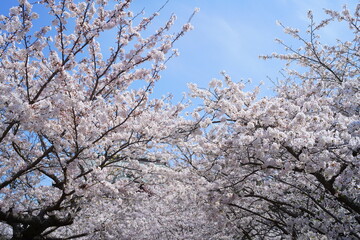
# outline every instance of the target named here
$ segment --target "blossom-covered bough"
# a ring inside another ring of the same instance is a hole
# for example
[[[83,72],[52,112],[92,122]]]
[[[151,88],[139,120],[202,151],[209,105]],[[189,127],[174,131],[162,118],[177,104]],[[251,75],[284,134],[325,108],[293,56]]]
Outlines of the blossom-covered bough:
[[[148,195],[142,182],[143,176],[166,163],[167,156],[160,153],[162,143],[168,142],[180,133],[178,126],[184,123],[178,115],[183,105],[171,105],[162,99],[149,99],[155,83],[159,78],[159,72],[165,68],[164,62],[178,53],[172,51],[173,43],[192,27],[188,22],[177,34],[170,34],[169,30],[174,23],[175,15],[153,34],[142,35],[159,13],[142,18],[141,14],[135,15],[129,10],[130,0],[109,1],[105,0],[76,1],[72,0],[42,0],[32,4],[26,0],[19,0],[7,15],[0,15],[0,220],[2,235],[12,235],[12,239],[71,239],[81,237],[99,239],[105,230],[110,237],[109,227],[115,219],[111,218],[118,213],[117,219],[121,219],[120,211],[129,211],[130,203],[125,208],[123,202],[141,198],[132,195]],[[45,18],[32,10],[36,8],[41,13],[49,14],[49,18]],[[137,80],[144,86],[136,89],[132,84]],[[100,41],[110,42],[114,45],[101,47]],[[116,231],[126,235],[126,229],[113,227]]]
[[[224,72],[225,81],[213,80],[209,89],[200,89],[195,84],[190,85],[192,96],[203,99],[203,105],[194,116],[198,118],[202,127],[202,133],[191,137],[188,142],[178,147],[184,156],[184,161],[215,186],[211,192],[212,197],[226,215],[234,235],[241,239],[360,239],[360,111],[360,55],[359,37],[360,5],[351,13],[346,7],[340,12],[325,10],[329,18],[317,24],[313,20],[312,12],[308,14],[310,22],[307,35],[303,37],[296,29],[284,27],[285,32],[301,42],[304,47],[296,49],[279,40],[287,50],[287,54],[274,54],[263,58],[276,58],[286,60],[290,69],[294,62],[302,67],[300,71],[286,69],[290,77],[277,85],[275,97],[258,99],[258,89],[249,92],[244,90],[246,84],[233,82]],[[339,21],[348,25],[353,38],[349,41],[338,40],[336,45],[330,46],[321,43],[318,32],[334,21]]]
[[[252,91],[245,91],[246,84],[233,82],[224,72],[224,80],[211,80],[209,89],[202,89],[191,83],[191,96],[203,99],[203,105],[191,112],[195,120],[185,119],[178,115],[184,108],[183,104],[172,105],[164,99],[153,99],[150,95],[168,59],[177,54],[172,48],[174,42],[193,27],[188,22],[177,34],[168,34],[175,19],[174,15],[152,35],[146,29],[159,13],[143,18],[129,10],[131,0],[42,0],[35,3],[19,0],[18,6],[11,8],[8,15],[0,15],[0,238],[25,239],[328,239],[360,239],[360,177],[359,173],[360,139],[359,23],[360,4],[352,15],[346,7],[340,12],[326,10],[329,18],[316,25],[309,11],[310,24],[307,37],[302,37],[298,30],[282,26],[285,31],[303,44],[302,48],[294,48],[279,40],[289,52],[263,57],[283,59],[288,62],[288,79],[278,84],[275,97],[258,99],[259,87]],[[318,32],[336,20],[348,24],[353,37],[351,41],[340,41],[334,46],[322,45]],[[41,22],[43,12],[50,13],[51,21]],[[289,70],[294,62],[302,66],[301,71]],[[113,42],[112,46],[107,46],[109,38]]]

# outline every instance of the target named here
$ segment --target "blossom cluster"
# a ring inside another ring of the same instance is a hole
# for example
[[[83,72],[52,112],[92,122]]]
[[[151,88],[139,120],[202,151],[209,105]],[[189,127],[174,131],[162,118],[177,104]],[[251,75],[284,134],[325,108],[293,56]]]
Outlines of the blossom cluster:
[[[19,0],[19,4],[0,18],[0,238],[23,239],[257,239],[360,239],[360,163],[360,93],[359,42],[360,4],[352,15],[346,7],[340,12],[325,10],[330,18],[315,24],[311,10],[308,14],[310,24],[308,31],[309,39],[302,36],[299,30],[279,24],[285,32],[301,42],[303,47],[296,49],[279,40],[287,52],[263,57],[286,60],[288,77],[276,86],[276,94],[272,97],[259,98],[260,85],[249,92],[247,82],[235,82],[223,71],[223,80],[212,79],[207,89],[189,83],[190,96],[201,100],[202,104],[191,110],[187,117],[181,116],[187,104],[171,104],[167,97],[156,99],[151,94],[167,61],[178,53],[173,48],[174,43],[193,27],[189,21],[175,34],[169,33],[176,19],[174,15],[154,33],[147,32],[149,25],[157,19],[158,11],[147,17],[130,11],[131,0],[42,0],[37,3]],[[346,23],[354,37],[352,41],[340,41],[334,46],[323,45],[317,32],[335,20]],[[43,26],[34,23],[42,15],[33,11],[33,5],[37,4],[53,18]],[[112,46],[106,49],[100,40],[107,34],[114,36]],[[290,68],[294,63],[303,67],[300,72]]]

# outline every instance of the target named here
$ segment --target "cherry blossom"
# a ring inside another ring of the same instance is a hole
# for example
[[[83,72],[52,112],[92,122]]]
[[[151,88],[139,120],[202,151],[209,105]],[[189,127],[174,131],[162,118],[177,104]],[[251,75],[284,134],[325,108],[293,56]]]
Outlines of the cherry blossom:
[[[203,103],[193,115],[201,128],[200,134],[189,136],[188,140],[178,146],[182,155],[182,164],[191,167],[213,185],[213,196],[219,204],[218,208],[226,215],[230,232],[236,232],[237,239],[360,239],[359,148],[360,144],[359,131],[360,91],[359,72],[359,28],[360,4],[352,15],[346,7],[340,12],[326,10],[329,18],[316,24],[310,11],[308,15],[310,24],[306,36],[302,36],[299,30],[286,27],[280,23],[285,32],[301,42],[303,47],[296,49],[279,40],[287,52],[263,57],[264,59],[277,58],[287,61],[287,78],[276,86],[276,96],[258,98],[259,87],[251,91],[245,91],[246,83],[233,81],[227,74],[223,72],[224,80],[211,80],[209,89],[202,89],[193,84],[189,85],[192,97],[200,98]],[[318,32],[334,21],[340,21],[348,25],[353,37],[353,41],[344,41],[338,40],[336,45],[330,46],[322,43]],[[292,70],[295,63],[302,67],[300,71]]]
[[[186,103],[171,104],[167,97],[156,99],[151,94],[168,60],[179,53],[173,47],[175,42],[193,27],[190,22],[185,23],[176,34],[170,33],[176,19],[174,15],[153,33],[147,30],[162,10],[149,15],[131,12],[131,0],[44,0],[34,3],[21,0],[6,15],[0,16],[0,236],[6,239],[260,239],[360,239],[360,187],[359,164],[360,148],[359,17],[360,5],[353,11],[344,7],[342,11],[324,10],[329,17],[319,23],[314,22],[312,12],[308,11],[309,25],[307,34],[278,22],[285,32],[300,42],[303,47],[295,48],[283,41],[277,40],[285,49],[285,53],[273,53],[263,59],[277,58],[286,61],[284,79],[277,84],[274,97],[259,97],[260,85],[248,91],[248,81],[235,82],[223,71],[223,80],[211,79],[208,89],[189,83],[190,96],[203,102],[185,115]],[[322,44],[319,32],[335,21],[345,23],[354,39],[331,45]],[[112,46],[104,45],[101,38],[113,35]],[[47,12],[51,19],[39,24],[43,17],[41,12]],[[32,9],[42,8],[37,14]]]
[[[94,238],[99,239],[100,235],[107,239],[125,236],[140,223],[121,221],[122,216],[128,217],[129,208],[134,215],[142,202],[151,202],[148,195],[153,195],[151,187],[145,187],[143,182],[151,169],[164,168],[170,155],[161,154],[169,143],[188,125],[179,115],[183,105],[171,105],[165,99],[154,99],[150,96],[166,61],[174,55],[169,51],[188,28],[174,34],[169,32],[175,20],[174,16],[153,34],[143,34],[149,24],[156,20],[157,12],[142,18],[143,14],[133,14],[129,9],[131,0],[103,1],[44,0],[34,3],[22,0],[17,5],[9,10],[9,14],[0,16],[0,159],[0,217],[2,234],[12,235],[12,239]],[[53,19],[46,19],[41,27],[34,27],[33,20],[44,17],[33,11],[34,4]],[[113,36],[113,46],[106,46],[101,44],[101,36]],[[119,225],[109,232],[109,221],[118,221]],[[139,81],[143,86],[136,89],[131,85]],[[127,223],[127,231],[122,231]],[[153,167],[146,166],[155,163]]]

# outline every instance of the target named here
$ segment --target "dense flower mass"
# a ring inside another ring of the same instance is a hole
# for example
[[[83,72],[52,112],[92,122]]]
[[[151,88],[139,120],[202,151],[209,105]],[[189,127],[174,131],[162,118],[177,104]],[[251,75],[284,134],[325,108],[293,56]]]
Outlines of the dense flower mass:
[[[310,22],[307,38],[300,36],[299,31],[284,27],[284,31],[302,42],[305,47],[298,49],[294,49],[280,41],[290,53],[267,56],[263,58],[278,58],[288,61],[289,65],[294,62],[307,69],[300,72],[288,69],[289,79],[278,85],[275,97],[258,99],[257,95],[258,89],[248,93],[244,89],[246,85],[241,82],[235,83],[224,73],[224,82],[216,79],[210,82],[210,89],[201,89],[194,85],[190,85],[192,96],[203,99],[203,107],[198,108],[198,116],[203,133],[191,137],[188,142],[180,146],[185,156],[184,160],[215,186],[213,191],[233,228],[243,239],[360,239],[360,174],[359,157],[360,153],[359,116],[360,109],[359,26],[360,4],[352,16],[346,7],[341,13],[326,10],[330,18],[318,24],[314,23],[311,11],[308,15]],[[334,46],[323,45],[317,32],[334,20],[346,22],[353,34],[353,41],[341,42]]]
[[[186,130],[186,122],[178,116],[183,105],[170,105],[163,99],[149,99],[151,93],[165,62],[174,55],[171,51],[174,42],[182,36],[187,27],[175,34],[168,33],[175,20],[174,16],[153,34],[142,35],[159,13],[141,19],[141,14],[135,16],[129,9],[131,1],[93,1],[45,0],[34,3],[24,0],[20,0],[17,6],[10,9],[8,14],[0,16],[0,183],[0,216],[2,235],[13,235],[13,239],[31,239],[79,237],[96,238],[102,234],[117,236],[127,234],[122,229],[134,229],[134,225],[125,221],[118,223],[130,226],[114,226],[115,232],[109,232],[109,222],[118,219],[131,208],[134,213],[145,195],[144,179],[151,169],[165,165],[168,157],[163,150],[163,144],[171,142],[177,135],[181,135],[178,129]],[[41,12],[47,12],[52,19],[42,24],[36,21],[41,15],[32,11],[36,7]],[[100,38],[111,35],[114,44],[105,48],[100,45]],[[144,86],[137,89],[131,86],[136,81]],[[150,169],[149,164],[155,164]]]
[[[175,34],[168,33],[175,20],[175,15],[152,35],[147,30],[159,13],[146,17],[130,12],[131,0],[42,0],[36,3],[20,0],[18,6],[12,7],[7,15],[0,16],[0,239],[238,239],[360,239],[360,123],[359,40],[360,4],[353,14],[346,7],[340,12],[325,10],[329,18],[317,24],[313,21],[312,12],[308,13],[310,23],[307,36],[301,36],[299,30],[282,26],[285,32],[301,42],[304,47],[294,49],[278,39],[288,52],[284,54],[273,54],[262,58],[278,58],[287,61],[287,79],[279,83],[274,97],[258,98],[259,88],[246,92],[246,83],[233,81],[224,71],[224,80],[212,79],[207,90],[190,83],[191,97],[202,99],[202,103],[185,118],[180,116],[186,106],[182,104],[171,104],[165,99],[155,99],[150,96],[167,61],[178,54],[172,44],[194,27],[188,22]],[[334,21],[347,23],[353,36],[352,41],[340,41],[334,46],[322,44],[318,32]],[[113,46],[101,45],[101,37],[113,35]],[[48,12],[52,20],[40,23],[41,12]],[[295,62],[302,67],[300,72],[290,69]]]

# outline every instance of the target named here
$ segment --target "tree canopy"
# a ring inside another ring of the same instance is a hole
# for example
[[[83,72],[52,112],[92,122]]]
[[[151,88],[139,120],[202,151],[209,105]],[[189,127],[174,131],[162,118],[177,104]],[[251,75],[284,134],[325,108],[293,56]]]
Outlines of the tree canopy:
[[[44,0],[34,3],[24,0],[19,0],[19,5],[10,9],[8,15],[0,15],[0,234],[5,239],[312,239],[360,239],[360,177],[359,173],[360,139],[359,25],[360,5],[352,11],[344,7],[341,11],[325,10],[328,17],[317,24],[313,19],[312,11],[308,12],[309,24],[306,34],[280,24],[284,31],[302,44],[301,48],[295,48],[278,39],[286,52],[262,57],[266,59],[276,58],[286,61],[285,78],[277,83],[274,97],[258,98],[260,86],[251,91],[245,89],[248,83],[233,81],[224,71],[222,80],[213,79],[207,88],[201,88],[194,84],[189,84],[191,97],[201,100],[201,104],[192,109],[188,118],[184,113],[185,103],[172,104],[167,98],[155,99],[151,94],[168,60],[178,54],[172,47],[192,26],[188,21],[177,33],[170,33],[175,20],[174,14],[154,33],[147,29],[158,15],[158,11],[147,17],[130,12],[131,0],[110,1],[106,0]],[[353,38],[350,42],[338,40],[334,46],[321,43],[319,32],[335,21],[346,23]],[[33,23],[42,15],[32,11],[35,6],[49,13],[50,19],[42,26]],[[105,33],[114,36],[113,45],[104,47],[100,42]],[[295,63],[302,68],[293,68]]]

